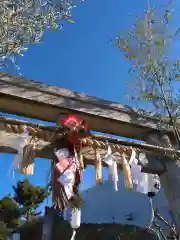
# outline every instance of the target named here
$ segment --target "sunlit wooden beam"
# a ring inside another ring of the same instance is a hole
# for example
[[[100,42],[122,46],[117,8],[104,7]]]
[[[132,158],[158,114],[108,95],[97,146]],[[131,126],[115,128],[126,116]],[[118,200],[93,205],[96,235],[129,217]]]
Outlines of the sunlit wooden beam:
[[[107,133],[130,138],[143,139],[148,132],[153,130],[158,131],[158,119],[146,117],[146,116],[139,115],[139,111],[128,106],[92,97],[79,93],[64,89],[46,85],[38,82],[26,79],[22,77],[10,75],[6,73],[0,73],[0,111],[32,118],[35,118],[51,122],[56,122],[61,120],[66,115],[70,113],[75,113],[82,119],[87,121],[91,129],[100,132]],[[162,124],[161,130],[172,133],[171,128],[167,129],[167,126]]]

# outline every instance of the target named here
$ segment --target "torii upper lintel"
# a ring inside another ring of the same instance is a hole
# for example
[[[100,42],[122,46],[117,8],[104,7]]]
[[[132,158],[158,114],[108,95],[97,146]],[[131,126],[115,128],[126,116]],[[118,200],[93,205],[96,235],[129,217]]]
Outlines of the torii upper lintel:
[[[73,92],[72,91],[43,84],[36,81],[28,80],[23,77],[10,75],[6,73],[0,73],[0,111],[32,118],[35,118],[51,122],[55,122],[63,118],[68,113],[76,113],[81,118],[87,121],[91,129],[98,132],[102,132],[130,138],[143,139],[148,132],[153,130],[157,132],[158,119],[148,117],[144,115],[139,115],[139,111],[128,106],[84,95],[84,94]],[[171,132],[171,129],[167,130],[167,126],[162,126],[162,130]]]

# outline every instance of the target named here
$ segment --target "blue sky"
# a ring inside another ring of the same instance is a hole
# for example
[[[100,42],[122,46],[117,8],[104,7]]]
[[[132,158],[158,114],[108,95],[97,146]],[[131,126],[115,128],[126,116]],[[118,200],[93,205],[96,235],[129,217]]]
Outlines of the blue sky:
[[[56,33],[47,32],[44,36],[43,43],[31,46],[29,46],[29,50],[24,57],[19,59],[22,74],[27,78],[40,81],[47,84],[54,85],[58,87],[65,88],[106,99],[126,104],[132,104],[125,97],[125,83],[128,78],[128,72],[129,66],[120,52],[115,46],[115,37],[119,34],[129,29],[132,25],[135,16],[142,16],[146,5],[146,0],[131,1],[119,0],[87,0],[87,2],[77,5],[73,12],[73,18],[76,22],[76,25],[65,21],[63,31]],[[0,158],[1,162],[0,177],[1,182],[0,187],[0,197],[10,192],[13,184],[18,180],[24,177],[16,172],[13,180],[12,177],[12,172],[8,175],[12,162],[13,156],[1,153]],[[34,184],[43,185],[47,183],[48,170],[50,166],[48,160],[36,159],[35,174],[30,179]],[[84,188],[94,184],[95,178],[93,175],[94,171],[91,167],[85,174],[85,179]],[[155,0],[156,5],[163,1]],[[8,72],[14,72],[10,68]]]

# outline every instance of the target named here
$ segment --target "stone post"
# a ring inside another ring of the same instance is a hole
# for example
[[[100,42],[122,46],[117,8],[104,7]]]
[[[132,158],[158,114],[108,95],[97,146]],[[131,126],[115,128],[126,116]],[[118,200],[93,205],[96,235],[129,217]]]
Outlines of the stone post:
[[[172,211],[177,228],[177,230],[180,234],[180,156],[178,160],[171,159],[165,156],[152,159],[152,155],[149,161],[159,161],[164,165],[165,171],[160,176],[160,180],[163,188],[170,207]],[[157,134],[158,133],[150,133],[150,134],[146,136],[146,142],[150,144],[162,146],[167,148],[168,147],[172,147],[169,137],[165,134],[161,133]]]

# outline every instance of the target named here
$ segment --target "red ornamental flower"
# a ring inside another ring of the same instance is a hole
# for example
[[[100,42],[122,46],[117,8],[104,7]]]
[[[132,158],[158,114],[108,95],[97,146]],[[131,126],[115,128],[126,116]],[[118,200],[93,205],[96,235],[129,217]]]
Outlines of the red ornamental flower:
[[[75,117],[77,116],[73,114],[71,115],[70,115],[64,118],[61,122],[62,125],[70,129],[71,130],[72,130],[78,126],[79,126],[81,122],[79,118]]]
[[[73,114],[68,116],[61,121],[61,124],[66,127],[70,130],[68,133],[68,139],[71,144],[79,144],[81,139],[84,138],[89,137],[90,135],[90,131],[87,126],[85,121],[82,121],[74,115]]]

